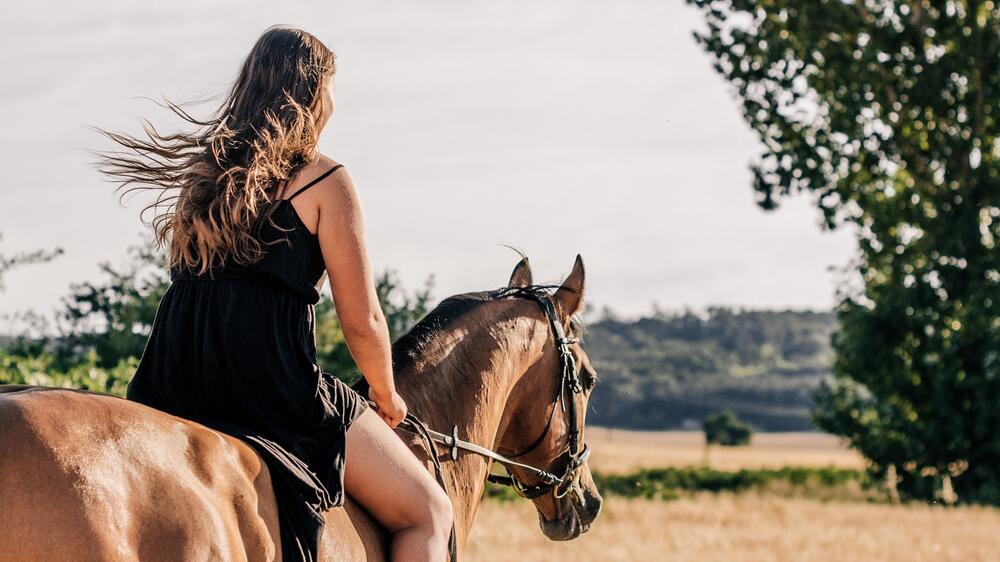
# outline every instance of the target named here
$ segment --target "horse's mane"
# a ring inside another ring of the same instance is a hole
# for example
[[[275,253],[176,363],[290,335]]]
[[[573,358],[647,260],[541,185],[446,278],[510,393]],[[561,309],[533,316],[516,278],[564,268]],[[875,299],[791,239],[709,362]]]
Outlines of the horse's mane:
[[[460,318],[486,302],[493,300],[493,291],[477,291],[450,296],[441,301],[437,306],[427,313],[413,326],[393,342],[391,351],[393,370],[396,373],[409,369],[434,338],[445,330]],[[353,388],[366,397],[369,387],[366,378],[362,377],[353,383]]]
[[[392,361],[394,374],[409,370],[439,334],[444,333],[461,318],[486,303],[504,298],[522,291],[540,290],[552,288],[559,285],[539,284],[532,284],[525,286],[510,287],[506,286],[495,289],[458,294],[446,298],[424,316],[405,333],[399,336],[392,344]],[[580,317],[574,314],[571,318],[571,331],[578,335],[582,333],[584,327]],[[367,381],[361,376],[353,385],[354,389],[366,396],[368,389]]]
[[[394,371],[399,372],[409,369],[434,339],[440,334],[445,332],[462,317],[476,309],[484,303],[494,300],[494,291],[477,291],[450,296],[439,303],[435,308],[430,311],[405,333],[398,337],[392,345],[392,359]]]

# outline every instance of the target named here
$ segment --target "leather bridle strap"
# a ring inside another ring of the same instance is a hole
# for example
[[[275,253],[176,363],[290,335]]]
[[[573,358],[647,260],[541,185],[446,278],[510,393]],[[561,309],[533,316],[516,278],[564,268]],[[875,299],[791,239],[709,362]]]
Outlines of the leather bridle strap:
[[[519,452],[509,455],[512,458],[525,455],[539,446],[547,435],[551,427],[557,402],[564,413],[568,411],[569,417],[567,421],[568,445],[562,454],[569,457],[562,477],[556,482],[541,482],[532,486],[523,486],[513,476],[505,477],[490,474],[489,480],[496,483],[512,486],[520,495],[530,499],[542,495],[552,488],[556,487],[556,497],[563,497],[574,485],[574,477],[577,470],[589,458],[590,448],[585,444],[580,448],[580,438],[581,432],[578,422],[579,417],[576,402],[571,395],[567,400],[566,391],[567,387],[575,394],[583,392],[576,366],[576,361],[568,345],[577,342],[577,338],[570,338],[566,336],[550,295],[544,292],[539,292],[536,287],[508,287],[502,291],[507,294],[515,294],[535,300],[542,308],[547,318],[558,348],[560,363],[560,380],[557,394],[543,432],[533,443]]]
[[[408,413],[407,417],[412,418],[412,423],[420,427],[420,435],[425,434],[431,441],[449,446],[449,456],[451,460],[456,460],[459,449],[467,451],[489,458],[506,466],[514,466],[533,473],[543,481],[550,484],[558,484],[562,482],[561,478],[549,472],[527,464],[520,463],[482,446],[457,438],[457,427],[454,428],[451,435],[446,434],[430,429],[412,414]],[[407,427],[399,427],[407,431],[416,432]]]
[[[494,460],[506,466],[515,466],[536,474],[543,484],[524,488],[511,477],[509,485],[525,497],[534,498],[544,494],[553,486],[562,484],[564,479],[532,466],[514,461],[486,448],[458,438],[456,425],[451,436],[432,430],[414,414],[408,412],[396,428],[418,435],[424,441],[435,472],[435,477],[446,494],[450,495],[444,477],[439,453],[435,443],[440,443],[450,447],[449,459],[456,460],[459,448]],[[449,540],[449,561],[457,562],[457,541],[455,525],[453,520]],[[581,466],[589,456],[589,448],[586,448],[579,462]],[[492,478],[501,479],[505,478],[494,475],[489,475],[490,480],[502,484],[507,482],[498,482]],[[373,400],[368,399],[370,406],[377,407]]]

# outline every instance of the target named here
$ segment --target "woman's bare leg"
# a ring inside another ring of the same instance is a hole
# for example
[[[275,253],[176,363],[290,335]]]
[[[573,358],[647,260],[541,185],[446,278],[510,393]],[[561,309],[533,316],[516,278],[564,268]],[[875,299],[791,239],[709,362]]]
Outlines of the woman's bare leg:
[[[348,429],[346,441],[345,492],[364,507],[384,526],[392,533],[391,557],[392,561],[439,562],[447,560],[447,546],[452,523],[452,506],[450,500],[432,475],[417,459],[399,437],[370,407]]]

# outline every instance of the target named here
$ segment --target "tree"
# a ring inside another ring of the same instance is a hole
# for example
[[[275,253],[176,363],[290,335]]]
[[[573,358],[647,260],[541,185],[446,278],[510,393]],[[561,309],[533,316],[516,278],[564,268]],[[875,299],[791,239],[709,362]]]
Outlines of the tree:
[[[37,263],[42,263],[50,261],[65,252],[62,248],[58,247],[52,250],[37,250],[11,255],[0,254],[0,291],[5,290],[4,279],[5,275],[15,267],[28,264]],[[2,239],[2,234],[0,234],[0,239]]]
[[[26,323],[26,328],[17,336],[0,334],[0,346],[7,347],[14,345],[22,347],[36,345],[27,334],[32,331],[40,333],[44,331],[46,320],[42,317],[29,310],[24,312],[6,313],[1,317],[19,323]],[[29,264],[48,262],[65,252],[62,248],[58,247],[52,250],[37,250],[10,255],[0,254],[0,292],[5,291],[5,276],[16,267]]]
[[[414,291],[413,296],[409,295],[403,290],[395,270],[387,269],[375,279],[376,291],[393,341],[408,330],[428,312],[433,284],[433,275],[428,278],[423,289]],[[317,360],[324,368],[345,382],[351,383],[357,380],[361,374],[346,344],[333,301],[329,296],[324,294],[315,309],[316,323]]]
[[[124,359],[141,357],[160,301],[170,282],[166,266],[166,256],[156,250],[150,239],[128,248],[129,258],[121,267],[103,263],[99,265],[107,278],[102,281],[73,284],[69,297],[64,298],[61,333],[56,343],[55,367],[66,370],[81,362],[92,361],[100,368],[113,369]],[[346,381],[351,381],[361,376],[344,339],[332,299],[324,293],[315,307],[317,362],[325,369]],[[375,278],[376,290],[393,339],[407,330],[427,312],[434,277],[428,279],[423,290],[415,291],[412,296],[404,291],[393,270],[387,270]]]
[[[170,283],[165,265],[166,257],[157,252],[147,236],[144,242],[128,248],[129,258],[123,266],[117,267],[105,262],[98,265],[107,278],[99,282],[84,282],[71,285],[71,294],[63,299],[61,335],[57,347],[60,367],[66,368],[80,360],[90,351],[96,353],[98,367],[112,368],[125,358],[141,356],[155,317],[159,302]]]
[[[706,417],[703,423],[703,428],[707,445],[716,444],[724,446],[738,446],[750,444],[753,432],[751,427],[737,419],[732,411],[723,411]]]
[[[427,278],[423,289],[414,291],[412,296],[407,294],[402,287],[395,270],[387,269],[375,279],[377,292],[390,332],[390,337],[393,341],[406,332],[429,311],[429,305],[434,284],[434,279],[433,275]]]
[[[845,282],[838,293],[838,328],[834,336],[834,376],[818,395],[815,421],[825,430],[847,437],[871,462],[872,474],[882,476],[892,467],[901,476],[900,491],[929,499],[934,487],[927,482],[949,474],[960,500],[1000,503],[1000,320],[1000,270],[996,245],[1000,230],[1000,130],[1000,8],[991,0],[821,0],[809,1],[687,0],[704,14],[707,28],[694,36],[713,57],[715,69],[735,87],[745,118],[764,144],[761,156],[752,164],[753,184],[761,208],[774,209],[780,197],[804,191],[813,195],[828,229],[853,224],[859,234],[855,278]]]

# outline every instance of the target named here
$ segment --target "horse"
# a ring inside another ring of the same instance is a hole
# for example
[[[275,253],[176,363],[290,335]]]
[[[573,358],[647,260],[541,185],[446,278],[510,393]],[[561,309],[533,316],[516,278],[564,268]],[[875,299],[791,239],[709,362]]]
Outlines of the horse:
[[[278,561],[282,557],[276,503],[267,466],[252,447],[240,439],[137,403],[103,393],[25,385],[0,386],[0,560],[35,561]],[[542,533],[552,540],[570,540],[587,531],[600,511],[602,500],[583,454],[572,443],[581,439],[588,398],[598,376],[579,341],[584,279],[583,259],[578,254],[571,273],[554,292],[535,299],[498,296],[497,289],[449,296],[393,343],[392,356],[398,391],[426,427],[452,433],[441,452],[425,438],[426,433],[395,430],[430,471],[434,469],[453,502],[455,551],[463,551],[495,460],[503,460],[515,489],[534,503]],[[388,533],[348,495],[342,507],[327,510],[317,558],[323,562],[388,560]],[[505,288],[538,295],[546,286],[534,284],[526,256],[515,267]],[[567,392],[564,383],[568,359],[575,392]]]

